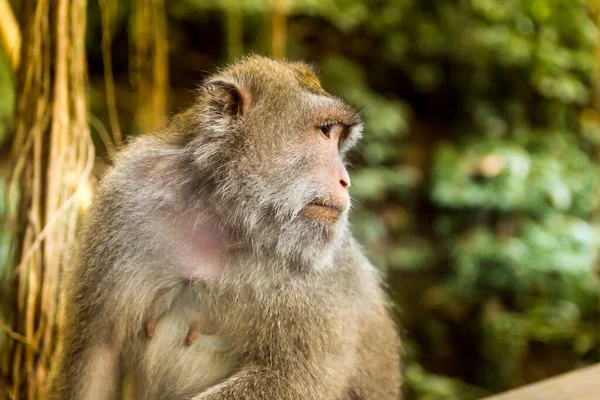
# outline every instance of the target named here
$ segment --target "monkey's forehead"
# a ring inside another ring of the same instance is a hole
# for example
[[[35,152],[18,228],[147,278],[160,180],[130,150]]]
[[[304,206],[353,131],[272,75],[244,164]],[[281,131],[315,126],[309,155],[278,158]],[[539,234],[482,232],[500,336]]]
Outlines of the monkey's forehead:
[[[255,83],[261,86],[260,83],[271,82],[276,78],[279,84],[286,82],[292,85],[296,83],[302,88],[310,92],[317,94],[327,94],[321,86],[320,80],[316,72],[312,66],[303,62],[295,61],[276,60],[258,55],[252,54],[244,57],[220,72],[226,76],[231,76],[242,84],[247,83],[251,84]]]
[[[326,94],[325,90],[321,86],[320,80],[316,74],[308,65],[302,64],[296,64],[294,70],[295,75],[297,80],[301,87],[313,93],[318,94]]]
[[[266,57],[252,54],[246,56],[224,69],[219,75],[234,82],[241,87],[249,91],[251,96],[257,101],[259,97],[280,99],[280,95],[287,96],[288,101],[294,96],[295,88],[310,96],[300,96],[301,101],[308,100],[310,105],[328,105],[328,112],[335,108],[342,114],[352,116],[343,119],[350,120],[355,124],[360,122],[360,117],[356,110],[342,99],[330,94],[323,89],[318,75],[311,65],[303,62],[293,61],[276,60]]]

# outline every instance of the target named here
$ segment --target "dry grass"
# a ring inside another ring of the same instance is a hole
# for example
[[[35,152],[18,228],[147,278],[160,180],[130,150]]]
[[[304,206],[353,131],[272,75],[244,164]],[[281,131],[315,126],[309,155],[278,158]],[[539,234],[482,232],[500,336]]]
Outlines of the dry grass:
[[[10,381],[9,394],[11,398],[43,399],[42,390],[47,377],[51,355],[54,351],[59,321],[59,283],[69,250],[74,241],[77,221],[81,211],[89,202],[91,190],[90,175],[94,158],[94,150],[88,126],[86,96],[87,74],[84,42],[86,22],[86,0],[29,0],[23,2],[24,20],[23,28],[24,44],[19,78],[18,99],[14,141],[11,153],[12,173],[8,192],[10,205],[9,222],[13,235],[12,248],[17,257],[11,281],[15,309],[11,321],[4,321],[0,327],[12,338],[3,342],[1,365],[3,374]]]

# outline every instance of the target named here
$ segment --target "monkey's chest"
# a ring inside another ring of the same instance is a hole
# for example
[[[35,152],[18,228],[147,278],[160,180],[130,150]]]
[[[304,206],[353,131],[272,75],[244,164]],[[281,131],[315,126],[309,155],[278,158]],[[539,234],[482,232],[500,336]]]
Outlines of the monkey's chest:
[[[226,354],[227,344],[222,336],[212,335],[200,335],[194,344],[188,346],[185,341],[190,325],[184,311],[174,309],[159,321],[154,335],[151,339],[141,338],[134,344],[130,354],[131,366],[135,371],[138,389],[142,394],[141,399],[170,398],[186,398],[198,393],[230,375],[233,371],[233,364]]]

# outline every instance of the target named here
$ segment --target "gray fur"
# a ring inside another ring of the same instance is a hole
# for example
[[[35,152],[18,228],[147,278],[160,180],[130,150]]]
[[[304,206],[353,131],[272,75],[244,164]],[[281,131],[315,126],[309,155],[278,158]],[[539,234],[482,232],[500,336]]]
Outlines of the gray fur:
[[[136,138],[121,152],[103,181],[82,229],[79,248],[65,280],[65,324],[51,377],[50,399],[116,399],[120,373],[125,367],[133,372],[140,399],[290,399],[397,399],[400,395],[399,338],[389,313],[381,279],[349,232],[346,210],[335,224],[327,225],[300,217],[303,207],[316,197],[327,200],[330,193],[315,165],[325,161],[307,137],[319,117],[351,120],[353,131],[339,149],[341,158],[360,136],[360,122],[351,108],[338,99],[322,91],[305,65],[250,56],[208,79],[199,90],[197,102],[160,132]],[[201,337],[190,347],[183,342],[189,328],[188,309],[210,310],[222,334]],[[144,324],[158,296],[168,291],[175,291],[152,339],[144,336]],[[214,246],[201,238],[216,237]]]

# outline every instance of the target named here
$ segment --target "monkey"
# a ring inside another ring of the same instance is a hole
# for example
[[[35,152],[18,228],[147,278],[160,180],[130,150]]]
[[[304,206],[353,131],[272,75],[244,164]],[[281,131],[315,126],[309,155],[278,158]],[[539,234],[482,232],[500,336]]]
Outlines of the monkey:
[[[200,303],[196,308],[186,307],[187,314],[190,324],[190,329],[186,338],[186,342],[189,346],[194,343],[200,334],[211,335],[217,335],[219,331],[212,316],[206,312]],[[181,292],[181,288],[176,288],[160,294],[151,308],[146,323],[146,334],[149,338],[153,337],[156,329],[156,325],[158,320],[168,309],[175,296]]]
[[[133,138],[117,155],[113,165],[102,180],[92,205],[83,219],[76,250],[65,272],[60,340],[50,373],[47,399],[116,399],[124,369],[132,374],[139,399],[181,399],[208,400],[243,399],[341,399],[398,399],[401,395],[401,341],[384,288],[384,277],[369,261],[350,229],[350,179],[347,169],[347,155],[361,137],[363,124],[357,111],[341,99],[324,91],[314,69],[306,63],[275,60],[251,54],[205,78],[192,105],[172,118],[164,128]]]

